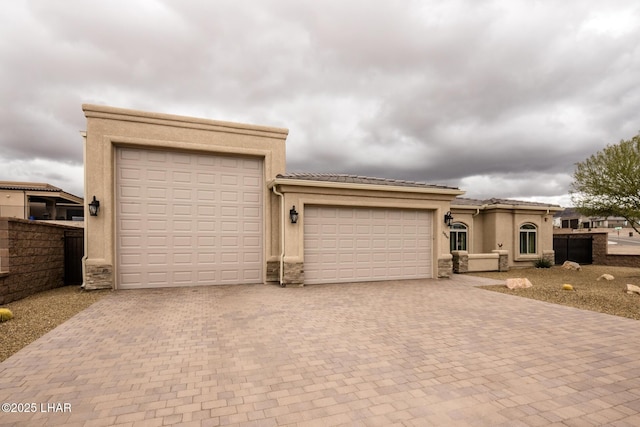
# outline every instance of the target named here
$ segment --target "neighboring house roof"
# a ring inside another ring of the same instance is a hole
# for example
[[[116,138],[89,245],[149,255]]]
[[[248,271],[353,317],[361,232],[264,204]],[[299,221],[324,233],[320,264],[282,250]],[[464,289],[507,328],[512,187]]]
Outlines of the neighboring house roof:
[[[582,216],[575,208],[571,207],[567,208],[563,210],[558,212],[554,215],[554,217],[559,218],[566,218],[570,217],[573,218],[577,218]]]
[[[278,174],[277,178],[281,179],[298,180],[318,181],[322,182],[343,183],[390,186],[401,187],[424,188],[455,190],[460,190],[456,187],[451,187],[438,185],[434,185],[421,182],[370,177],[345,174],[308,173],[287,173],[285,174]]]
[[[0,189],[11,190],[20,190],[43,191],[62,191],[61,189],[52,185],[45,183],[41,183],[4,181],[0,181]]]
[[[589,216],[581,214],[575,207],[570,207],[558,212],[554,216],[555,218],[568,219],[584,219],[582,218],[597,220],[622,221],[626,220],[624,217],[616,216]]]
[[[541,208],[556,210],[562,210],[563,208],[558,205],[533,202],[508,199],[502,199],[494,198],[481,200],[479,199],[474,199],[458,197],[451,201],[451,206],[464,207],[488,207],[495,206],[493,207],[501,206],[518,207]]]
[[[40,195],[40,196],[45,197],[44,193],[53,193],[45,196],[48,198],[53,198],[57,200],[57,203],[83,204],[83,198],[66,192],[59,188],[47,183],[21,182],[7,181],[0,181],[0,190],[10,190],[27,192],[32,197]]]

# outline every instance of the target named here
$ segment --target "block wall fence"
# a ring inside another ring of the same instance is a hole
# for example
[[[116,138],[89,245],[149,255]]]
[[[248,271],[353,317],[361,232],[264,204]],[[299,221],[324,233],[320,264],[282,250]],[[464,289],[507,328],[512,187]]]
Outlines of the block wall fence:
[[[14,218],[2,217],[0,221],[0,305],[26,297],[42,291],[64,286],[65,265],[64,260],[64,245],[65,231],[82,232],[78,228]]]

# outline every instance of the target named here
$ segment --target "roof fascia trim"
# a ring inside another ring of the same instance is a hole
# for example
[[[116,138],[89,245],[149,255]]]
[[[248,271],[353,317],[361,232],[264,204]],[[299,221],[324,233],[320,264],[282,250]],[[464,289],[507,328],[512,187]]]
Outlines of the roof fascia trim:
[[[276,178],[269,183],[267,187],[271,188],[276,185],[283,186],[288,186],[343,189],[364,190],[373,191],[407,193],[437,194],[457,196],[465,193],[464,191],[453,188],[425,187],[416,187],[370,184],[350,183],[323,181],[288,179]]]

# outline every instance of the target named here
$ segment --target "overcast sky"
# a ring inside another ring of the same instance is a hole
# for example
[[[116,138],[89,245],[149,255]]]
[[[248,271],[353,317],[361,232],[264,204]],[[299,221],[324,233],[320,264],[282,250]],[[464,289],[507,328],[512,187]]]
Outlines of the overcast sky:
[[[82,141],[79,133],[87,124],[80,105],[87,103],[288,128],[287,163],[288,172],[332,172],[410,180],[460,187],[471,198],[512,198],[569,205],[568,191],[575,163],[605,147],[636,135],[640,129],[640,3],[636,0],[495,0],[393,0],[262,0],[258,1],[150,0],[15,0],[4,2],[0,23],[0,180],[48,182],[76,195],[83,195]]]

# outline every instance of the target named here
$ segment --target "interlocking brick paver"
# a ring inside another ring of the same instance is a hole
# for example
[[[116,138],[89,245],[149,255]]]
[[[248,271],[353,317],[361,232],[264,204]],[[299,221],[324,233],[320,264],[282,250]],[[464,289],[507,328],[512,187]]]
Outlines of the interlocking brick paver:
[[[472,286],[487,280],[454,275],[453,279],[309,286],[300,289],[263,285],[207,287],[129,291],[116,291],[0,364],[0,402],[70,402],[71,413],[2,413],[0,425],[65,425],[86,427],[116,424],[150,426],[178,424],[201,426],[234,425],[251,426],[302,425],[498,425],[511,426],[566,425],[640,425],[640,332],[637,321],[476,289]]]

